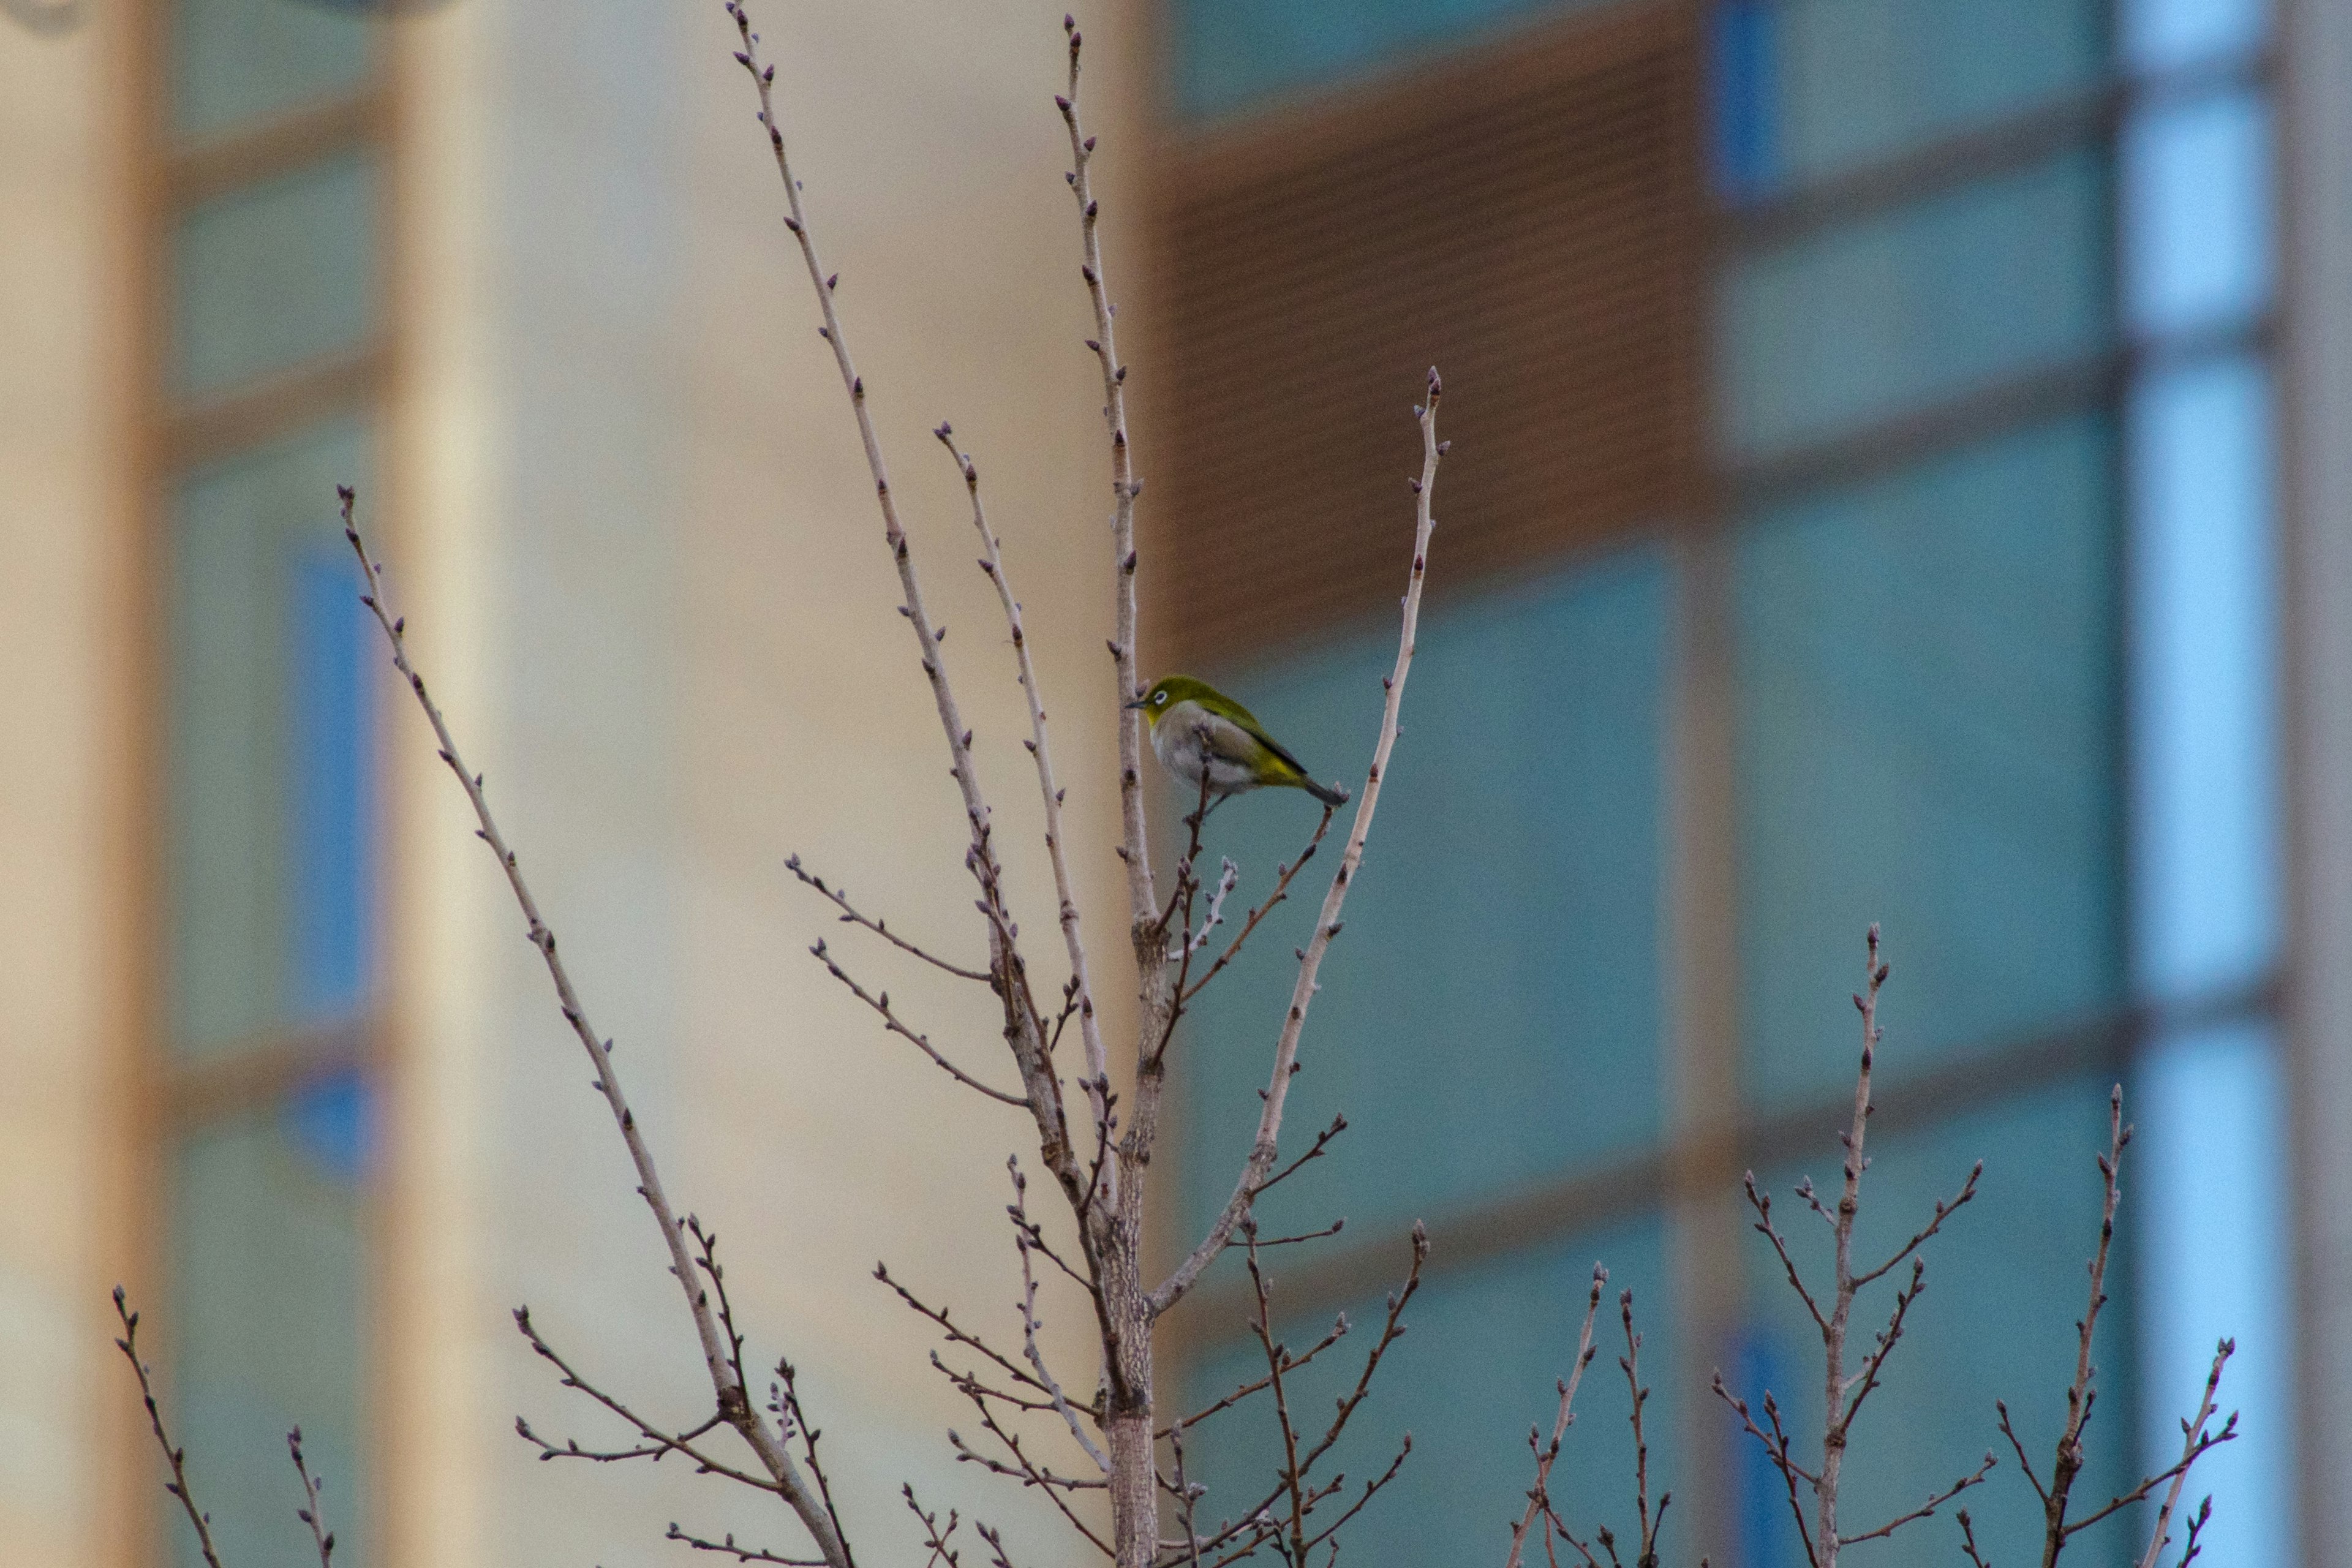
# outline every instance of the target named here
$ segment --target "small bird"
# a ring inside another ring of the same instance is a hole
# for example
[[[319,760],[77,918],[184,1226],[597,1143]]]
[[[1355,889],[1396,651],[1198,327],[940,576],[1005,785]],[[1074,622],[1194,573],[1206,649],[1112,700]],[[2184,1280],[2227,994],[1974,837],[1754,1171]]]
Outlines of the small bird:
[[[1267,785],[1300,788],[1333,808],[1349,799],[1348,792],[1315,782],[1292,753],[1276,742],[1245,708],[1199,679],[1182,674],[1163,677],[1127,708],[1141,710],[1147,721],[1155,755],[1174,776],[1198,790],[1204,776],[1214,801]]]

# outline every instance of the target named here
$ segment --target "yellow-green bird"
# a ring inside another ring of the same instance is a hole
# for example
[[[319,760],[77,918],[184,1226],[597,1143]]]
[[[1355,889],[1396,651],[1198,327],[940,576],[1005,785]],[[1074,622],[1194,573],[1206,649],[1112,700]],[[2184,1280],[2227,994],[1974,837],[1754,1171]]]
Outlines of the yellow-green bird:
[[[1247,709],[1194,677],[1170,674],[1126,707],[1140,710],[1147,721],[1155,755],[1171,773],[1197,792],[1206,775],[1208,790],[1216,801],[1264,786],[1296,787],[1306,791],[1328,806],[1338,806],[1349,799],[1348,792],[1316,782],[1290,752],[1274,739]]]

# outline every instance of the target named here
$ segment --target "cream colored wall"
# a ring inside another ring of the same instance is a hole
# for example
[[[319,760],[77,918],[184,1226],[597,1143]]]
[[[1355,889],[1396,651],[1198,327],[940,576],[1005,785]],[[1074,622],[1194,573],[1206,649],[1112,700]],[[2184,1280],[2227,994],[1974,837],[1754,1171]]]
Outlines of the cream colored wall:
[[[110,1460],[135,1407],[127,1372],[117,1359],[106,1289],[130,1264],[116,1178],[121,1131],[132,1120],[121,1079],[126,940],[121,823],[126,806],[125,703],[135,666],[125,650],[122,450],[114,445],[121,339],[120,125],[106,115],[109,48],[121,49],[110,18],[68,37],[37,36],[4,20],[0,26],[0,1559],[25,1563],[97,1563],[119,1547],[120,1472]]]
[[[1003,1216],[1005,1153],[1024,1145],[1019,1113],[962,1094],[843,994],[803,950],[823,936],[977,1072],[1007,1080],[986,994],[920,970],[835,924],[782,866],[795,850],[908,931],[970,960],[981,951],[959,812],[843,396],[779,215],[780,195],[720,8],[465,0],[409,26],[404,51],[406,349],[387,539],[420,655],[488,783],[684,1206],[717,1226],[756,1354],[789,1352],[803,1371],[855,1532],[877,1559],[914,1546],[897,1486],[1004,1523],[1019,1562],[1071,1559],[1040,1507],[950,1463],[942,1428],[972,1423],[923,1363],[931,1337],[869,1277],[876,1258],[1002,1332],[1018,1288]],[[1055,93],[1064,64],[1059,6],[885,4],[781,7],[761,17],[795,155],[940,616],[1041,969],[1057,951],[1012,657],[969,532],[961,482],[927,432],[944,416],[974,448],[1044,665],[1098,975],[1124,973],[1110,749],[1106,456]],[[518,1409],[549,1430],[607,1436],[526,1351],[505,1315],[519,1301],[586,1365],[685,1424],[707,1401],[685,1317],[611,1126],[419,721],[398,713],[397,987],[402,1050],[386,1368],[396,1563],[525,1565],[656,1546],[670,1519],[795,1545],[791,1529],[673,1465],[608,1469],[535,1464],[509,1430]],[[1133,214],[1135,19],[1088,17],[1108,211]],[[1055,1311],[1073,1382],[1092,1381],[1076,1300]]]

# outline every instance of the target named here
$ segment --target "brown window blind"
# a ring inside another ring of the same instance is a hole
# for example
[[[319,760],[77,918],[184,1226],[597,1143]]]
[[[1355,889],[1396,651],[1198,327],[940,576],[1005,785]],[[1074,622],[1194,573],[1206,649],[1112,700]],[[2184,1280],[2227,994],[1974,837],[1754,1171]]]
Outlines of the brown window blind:
[[[1627,7],[1516,37],[1307,111],[1287,111],[1168,149],[1158,239],[1170,380],[1159,426],[1160,490],[1142,509],[1155,563],[1156,655],[1193,664],[1281,642],[1393,605],[1403,580],[1419,447],[1409,412],[1431,363],[1446,374],[1444,434],[1454,443],[1436,495],[1440,531],[1433,593],[1526,571],[1603,540],[1671,521],[1694,505],[1701,457],[1698,365],[1703,233],[1696,27],[1686,5]]]

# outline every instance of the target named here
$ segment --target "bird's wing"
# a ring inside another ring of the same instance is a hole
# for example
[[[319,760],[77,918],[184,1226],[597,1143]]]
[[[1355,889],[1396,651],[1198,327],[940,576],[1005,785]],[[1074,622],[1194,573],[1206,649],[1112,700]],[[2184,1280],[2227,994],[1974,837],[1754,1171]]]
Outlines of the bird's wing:
[[[1295,756],[1277,742],[1245,710],[1242,710],[1228,721],[1300,777],[1305,777],[1307,771]],[[1234,755],[1229,751],[1220,754]],[[1236,755],[1235,760],[1248,760]]]

